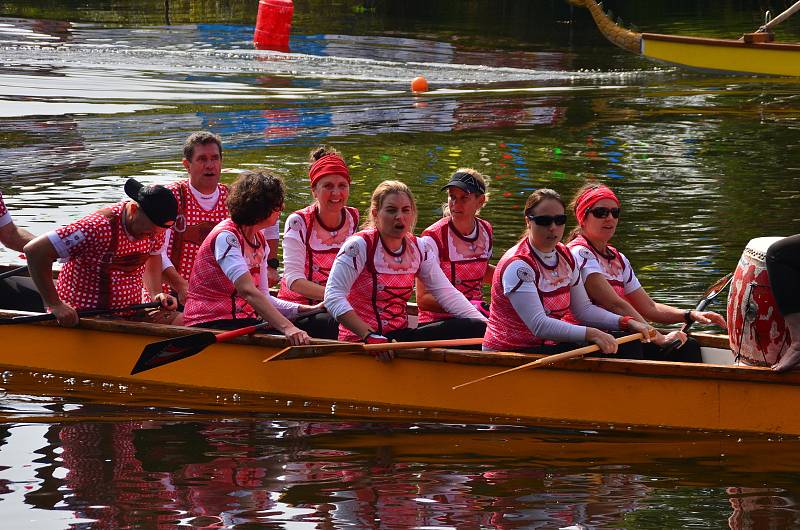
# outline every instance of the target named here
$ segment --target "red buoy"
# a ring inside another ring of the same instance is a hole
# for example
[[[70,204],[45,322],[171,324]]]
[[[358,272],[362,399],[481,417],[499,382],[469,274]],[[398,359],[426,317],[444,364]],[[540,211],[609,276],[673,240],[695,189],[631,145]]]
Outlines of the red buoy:
[[[268,49],[289,52],[289,38],[291,30],[291,22],[294,8],[292,0],[260,0],[254,36],[254,44],[257,49]]]

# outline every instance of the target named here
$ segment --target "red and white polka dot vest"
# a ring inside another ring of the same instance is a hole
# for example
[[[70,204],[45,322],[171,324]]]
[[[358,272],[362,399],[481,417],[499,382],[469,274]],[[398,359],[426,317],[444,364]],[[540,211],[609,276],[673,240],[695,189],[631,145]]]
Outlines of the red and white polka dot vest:
[[[207,211],[201,207],[190,190],[188,180],[184,179],[167,185],[179,204],[178,216],[172,230],[171,241],[167,254],[181,277],[188,280],[200,246],[214,227],[229,216],[228,210],[225,203],[228,193],[228,188],[223,184],[218,184],[219,198],[213,210]]]
[[[128,200],[103,209],[55,231],[67,248],[70,258],[62,268],[57,281],[57,291],[60,299],[77,309],[118,308],[140,303],[142,299],[143,285],[142,277],[146,260],[162,247],[164,239],[163,233],[142,239],[131,240],[124,225],[123,212]]]

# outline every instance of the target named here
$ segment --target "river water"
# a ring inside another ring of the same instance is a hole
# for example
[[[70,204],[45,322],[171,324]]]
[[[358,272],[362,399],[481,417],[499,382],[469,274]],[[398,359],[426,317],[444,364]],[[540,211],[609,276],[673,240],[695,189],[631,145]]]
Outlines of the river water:
[[[256,1],[20,1],[0,4],[0,187],[17,223],[38,234],[119,199],[126,177],[161,183],[183,177],[180,144],[191,131],[208,128],[224,136],[226,182],[242,169],[265,165],[283,174],[289,187],[288,212],[310,202],[304,163],[310,148],[324,141],[344,152],[355,178],[350,202],[363,210],[376,183],[391,177],[410,183],[420,201],[420,228],[436,220],[446,177],[460,166],[476,167],[491,178],[491,200],[483,215],[495,225],[497,258],[522,230],[521,207],[531,190],[551,186],[567,197],[588,178],[608,183],[619,193],[624,213],[615,243],[630,257],[643,284],[656,299],[691,306],[709,283],[733,268],[749,238],[800,232],[800,80],[704,75],[644,61],[606,43],[583,12],[558,1],[297,1],[289,53],[252,50]],[[63,380],[51,375],[4,371],[0,437],[0,509],[4,528],[717,528],[786,528],[798,525],[798,439],[689,433],[633,433],[587,429],[545,430],[519,426],[344,422],[321,410],[282,405],[257,415],[145,406],[120,398],[104,382]],[[787,1],[606,2],[643,31],[733,38],[760,25],[765,5],[777,14]],[[800,42],[800,20],[789,20],[777,34],[782,40]],[[429,93],[412,96],[408,83],[419,74],[430,80]],[[19,262],[15,253],[2,249],[0,261]]]

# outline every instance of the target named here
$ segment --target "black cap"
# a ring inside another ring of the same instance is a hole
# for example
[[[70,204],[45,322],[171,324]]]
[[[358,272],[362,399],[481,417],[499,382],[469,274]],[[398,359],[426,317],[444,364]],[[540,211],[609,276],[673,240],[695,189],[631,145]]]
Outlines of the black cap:
[[[178,211],[178,204],[172,192],[163,186],[159,185],[145,185],[130,177],[126,182],[124,188],[126,194],[137,203],[151,221],[156,225],[165,228],[169,228],[176,219]]]
[[[452,186],[457,187],[468,193],[481,194],[485,194],[486,190],[485,185],[468,172],[456,172],[451,177],[449,182],[440,189],[444,190]]]

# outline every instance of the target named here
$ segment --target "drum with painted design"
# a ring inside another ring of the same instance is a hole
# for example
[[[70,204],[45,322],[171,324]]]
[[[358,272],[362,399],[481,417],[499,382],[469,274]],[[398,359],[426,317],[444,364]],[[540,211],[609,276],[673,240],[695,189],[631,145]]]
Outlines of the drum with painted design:
[[[778,310],[770,284],[765,259],[767,248],[783,237],[763,237],[750,240],[739,261],[730,288],[727,309],[727,316],[731,349],[743,363],[755,366],[770,366],[779,360],[784,350],[790,344],[791,339],[783,317]]]

